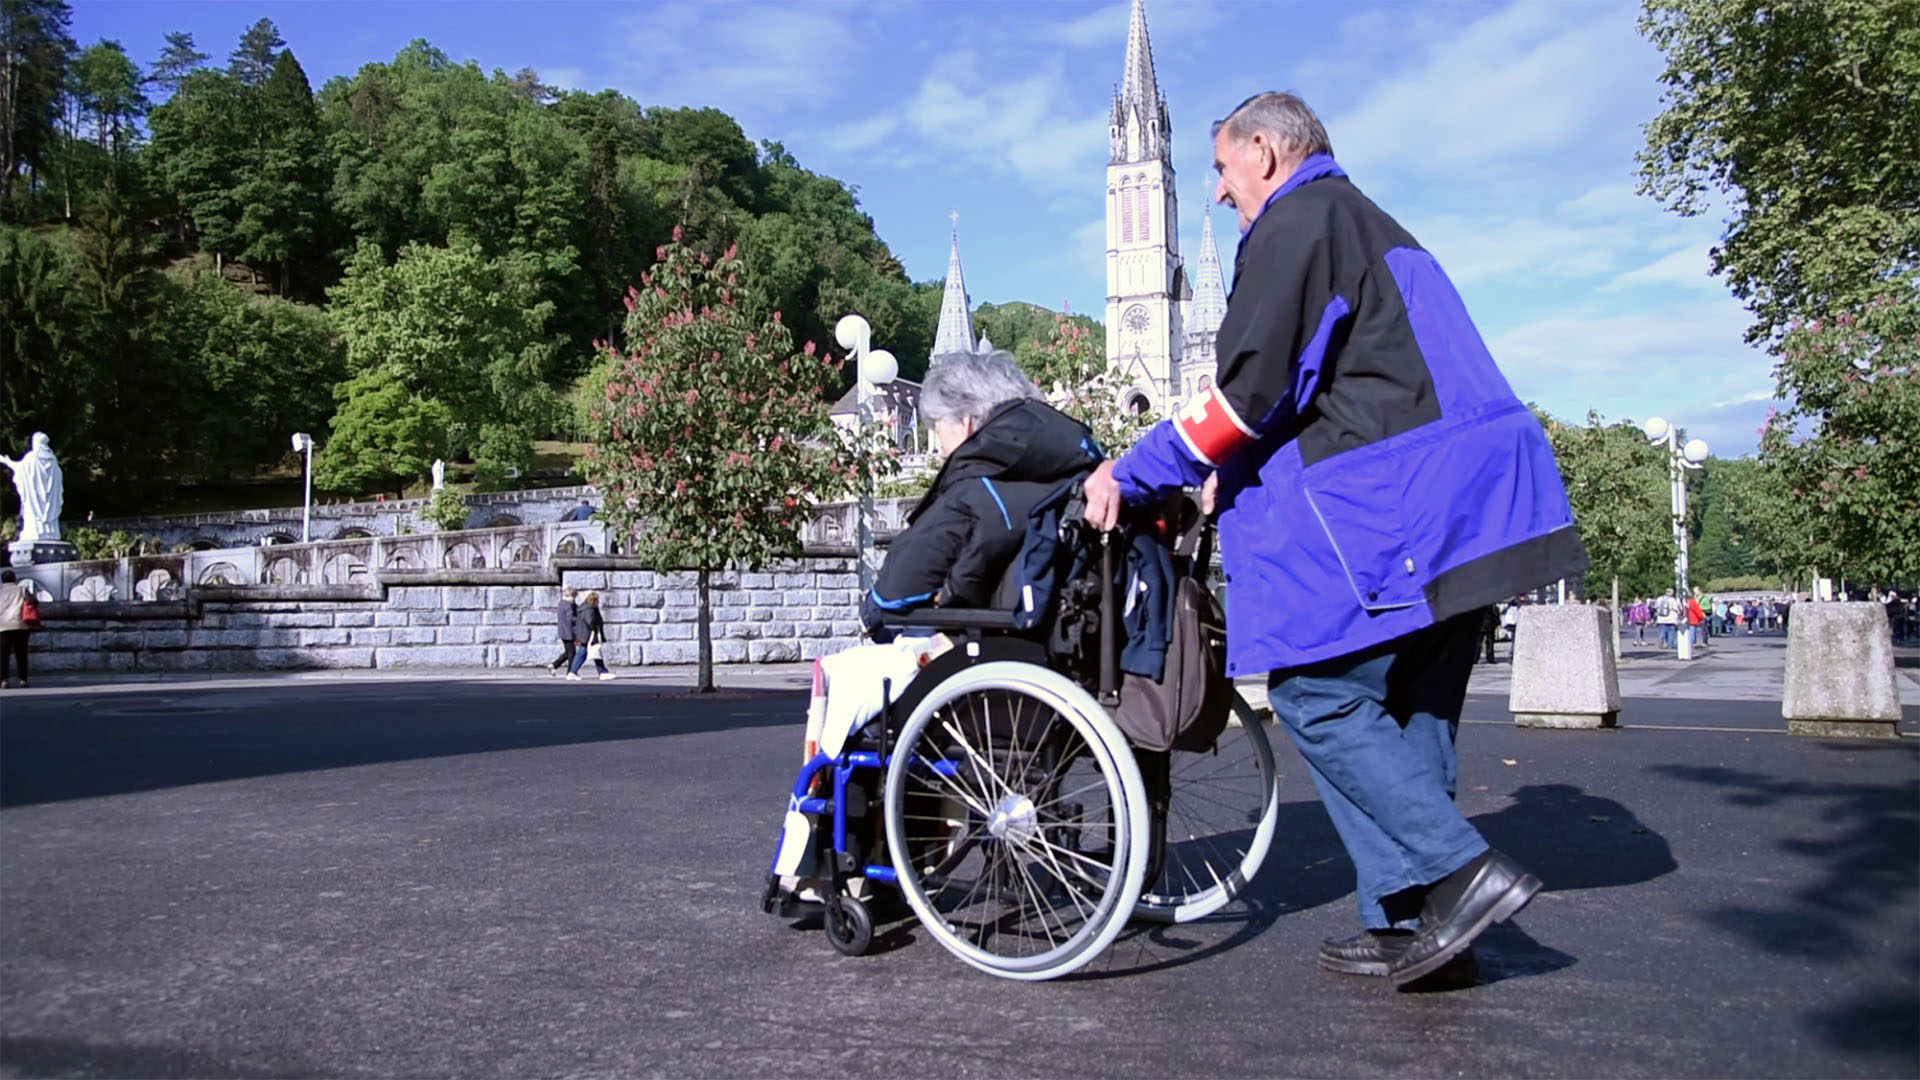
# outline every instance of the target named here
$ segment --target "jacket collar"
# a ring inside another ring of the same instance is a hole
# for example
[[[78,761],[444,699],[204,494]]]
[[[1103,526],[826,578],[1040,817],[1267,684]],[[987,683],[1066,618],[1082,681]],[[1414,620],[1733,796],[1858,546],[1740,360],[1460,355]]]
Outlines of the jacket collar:
[[[1313,154],[1304,160],[1289,177],[1263,204],[1260,211],[1242,232],[1243,239],[1254,225],[1275,202],[1297,188],[1313,181],[1330,176],[1343,177],[1347,175],[1329,154]]]

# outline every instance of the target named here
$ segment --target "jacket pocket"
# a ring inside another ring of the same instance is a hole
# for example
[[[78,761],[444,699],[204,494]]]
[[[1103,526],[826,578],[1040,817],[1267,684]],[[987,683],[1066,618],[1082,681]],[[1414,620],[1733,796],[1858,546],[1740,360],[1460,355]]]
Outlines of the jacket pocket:
[[[1359,605],[1369,611],[1396,610],[1425,602],[1423,572],[1409,542],[1405,509],[1407,464],[1391,453],[1364,458],[1351,453],[1340,455],[1302,477],[1305,500],[1334,553]]]

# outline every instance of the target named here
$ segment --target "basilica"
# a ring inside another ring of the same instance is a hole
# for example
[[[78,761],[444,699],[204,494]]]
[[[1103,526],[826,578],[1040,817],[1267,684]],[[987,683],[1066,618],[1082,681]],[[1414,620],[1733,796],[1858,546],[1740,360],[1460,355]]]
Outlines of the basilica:
[[[1211,382],[1215,366],[1214,339],[1226,313],[1226,294],[1210,214],[1204,214],[1197,268],[1191,274],[1180,251],[1171,123],[1157,84],[1142,0],[1133,0],[1123,74],[1111,103],[1105,200],[1106,356],[1126,387],[1122,400],[1134,411],[1163,417]],[[956,225],[931,363],[958,352],[991,350],[991,342],[974,339],[959,252]]]
[[[1214,340],[1226,312],[1226,299],[1220,260],[1208,213],[1204,214],[1198,268],[1191,275],[1179,247],[1176,176],[1168,111],[1158,89],[1142,0],[1132,4],[1123,78],[1114,95],[1109,119],[1109,161],[1106,178],[1106,356],[1128,387],[1123,400],[1134,410],[1164,416],[1211,381],[1215,367]]]

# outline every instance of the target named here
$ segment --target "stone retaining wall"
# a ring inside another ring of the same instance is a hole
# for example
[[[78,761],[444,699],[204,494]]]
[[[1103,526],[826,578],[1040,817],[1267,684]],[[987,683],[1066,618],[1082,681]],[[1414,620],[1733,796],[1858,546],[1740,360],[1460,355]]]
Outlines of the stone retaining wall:
[[[226,671],[259,669],[533,667],[549,662],[559,654],[553,611],[563,584],[599,592],[608,640],[603,653],[610,666],[693,663],[697,658],[696,574],[637,569],[629,559],[557,558],[549,568],[523,571],[382,573],[371,584],[328,587],[197,589],[184,601],[169,603],[44,603],[43,629],[31,636],[32,668],[42,671]],[[714,572],[709,581],[715,661],[722,663],[804,661],[842,648],[859,637],[857,576],[852,558],[808,557],[753,572]]]

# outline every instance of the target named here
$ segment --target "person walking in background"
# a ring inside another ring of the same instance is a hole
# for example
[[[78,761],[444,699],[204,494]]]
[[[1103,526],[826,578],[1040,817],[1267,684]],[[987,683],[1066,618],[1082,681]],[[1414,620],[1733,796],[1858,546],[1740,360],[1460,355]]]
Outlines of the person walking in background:
[[[575,600],[577,592],[573,586],[563,587],[555,609],[556,625],[561,648],[560,655],[546,666],[550,675],[558,676],[571,662],[576,652],[576,629],[577,607]]]
[[[9,686],[9,663],[17,662],[19,672],[19,687],[28,687],[28,638],[37,621],[28,618],[29,607],[27,586],[18,582],[13,570],[0,571],[0,689]]]
[[[1646,627],[1650,619],[1649,607],[1644,597],[1635,599],[1629,610],[1629,621],[1634,629],[1636,643],[1644,643]]]
[[[1703,611],[1696,597],[1688,596],[1686,603],[1686,623],[1685,632],[1690,635],[1690,641],[1693,646],[1699,647],[1701,643],[1701,626],[1705,619]]]
[[[590,591],[583,595],[575,617],[575,651],[566,679],[577,681],[580,677],[578,673],[588,659],[592,659],[596,666],[601,680],[613,680],[615,676],[604,663],[602,652],[605,640],[604,621],[599,606],[599,593]]]

